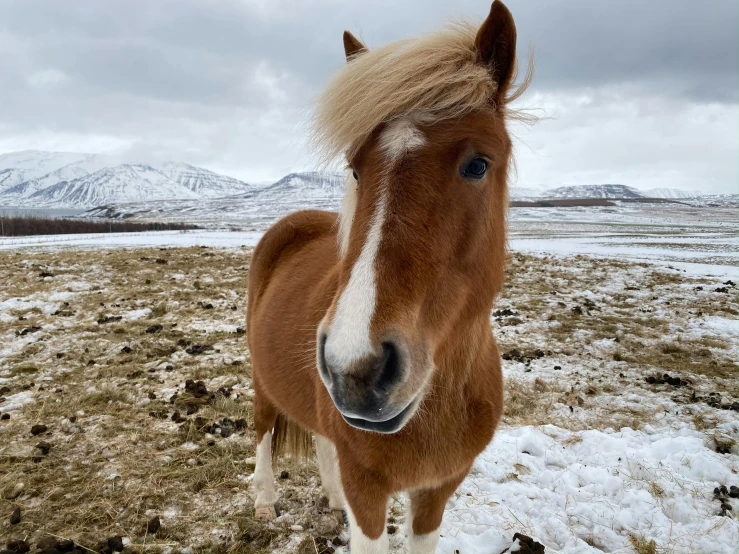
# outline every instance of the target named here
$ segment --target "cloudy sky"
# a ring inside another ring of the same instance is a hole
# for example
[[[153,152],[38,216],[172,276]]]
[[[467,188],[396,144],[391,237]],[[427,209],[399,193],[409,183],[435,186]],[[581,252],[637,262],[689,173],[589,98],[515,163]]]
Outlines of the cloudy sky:
[[[291,171],[310,169],[314,163],[305,145],[303,124],[313,99],[331,73],[344,62],[340,33],[348,28],[372,47],[437,28],[451,18],[484,19],[490,4],[483,0],[155,0],[102,1],[98,0],[19,0],[0,2],[0,153],[28,149],[91,152],[116,151],[132,161],[172,159],[192,163],[254,182],[276,179]],[[622,183],[644,188],[662,186],[711,192],[739,192],[739,5],[736,1],[634,0],[507,0],[518,26],[520,57],[534,47],[537,65],[535,82],[520,104],[539,110],[547,118],[533,128],[515,126],[519,186],[607,183]]]

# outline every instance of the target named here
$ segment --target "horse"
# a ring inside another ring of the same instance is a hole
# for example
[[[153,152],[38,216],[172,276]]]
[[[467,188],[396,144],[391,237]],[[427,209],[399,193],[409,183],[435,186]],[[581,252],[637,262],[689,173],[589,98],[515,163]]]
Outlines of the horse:
[[[352,554],[387,552],[389,545],[386,523],[390,495],[404,490],[409,496],[408,536],[410,553],[430,553],[436,550],[445,504],[471,469],[474,460],[490,442],[503,411],[503,382],[500,357],[490,324],[491,307],[505,280],[507,187],[513,148],[506,124],[518,113],[508,105],[525,87],[516,85],[516,28],[510,12],[499,0],[495,0],[483,24],[456,23],[436,32],[370,50],[347,30],[342,36],[347,60],[317,99],[312,122],[314,144],[326,159],[343,155],[347,162],[346,191],[339,214],[315,210],[297,211],[269,228],[253,251],[248,280],[247,338],[252,360],[253,408],[257,444],[254,476],[255,518],[269,521],[277,517],[272,457],[278,449],[298,456],[315,444],[321,482],[330,508],[347,514]]]

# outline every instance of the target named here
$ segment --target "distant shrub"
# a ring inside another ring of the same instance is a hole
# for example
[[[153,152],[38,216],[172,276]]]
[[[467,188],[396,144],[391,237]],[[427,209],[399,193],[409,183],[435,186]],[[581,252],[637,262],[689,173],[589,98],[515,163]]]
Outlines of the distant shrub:
[[[185,230],[198,229],[198,226],[180,223],[139,223],[123,221],[96,221],[76,219],[54,218],[45,218],[24,216],[12,217],[0,216],[0,235],[8,237],[19,236],[68,234],[155,231],[170,230]]]

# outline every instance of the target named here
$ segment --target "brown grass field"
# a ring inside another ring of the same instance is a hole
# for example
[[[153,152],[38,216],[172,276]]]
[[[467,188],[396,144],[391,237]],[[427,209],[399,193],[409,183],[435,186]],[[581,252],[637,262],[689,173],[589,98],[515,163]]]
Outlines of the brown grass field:
[[[9,417],[0,421],[0,546],[15,538],[34,544],[46,538],[73,539],[83,551],[100,551],[108,537],[122,536],[129,552],[328,552],[347,540],[346,529],[331,517],[321,493],[315,464],[298,467],[283,459],[275,466],[282,516],[273,527],[254,522],[250,484],[254,463],[254,437],[251,421],[251,370],[244,332],[245,295],[250,249],[189,248],[0,252],[0,411]],[[716,432],[716,425],[736,417],[737,344],[719,334],[695,331],[738,316],[736,288],[668,268],[578,256],[568,259],[512,254],[506,289],[491,317],[505,361],[507,388],[506,426],[551,424],[573,430],[629,427],[636,429],[655,422],[667,410],[728,452],[736,451],[734,439]],[[402,525],[403,514],[393,507],[390,526]],[[642,404],[623,401],[630,394],[646,395]],[[22,521],[12,526],[8,518],[19,507]]]

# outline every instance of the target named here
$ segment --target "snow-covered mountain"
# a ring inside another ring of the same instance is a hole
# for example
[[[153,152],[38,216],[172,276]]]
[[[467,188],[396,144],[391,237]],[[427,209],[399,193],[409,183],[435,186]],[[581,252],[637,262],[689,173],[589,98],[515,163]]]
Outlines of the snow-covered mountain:
[[[161,166],[160,171],[171,180],[184,186],[201,197],[206,198],[222,197],[247,192],[251,189],[250,185],[234,178],[222,175],[206,169],[179,162],[167,162]]]
[[[111,157],[103,155],[36,151],[26,151],[0,155],[0,205],[14,206],[60,208],[86,208],[113,203],[149,201],[168,199],[191,199],[222,197],[249,192],[253,188],[246,183],[205,169],[182,163],[170,162],[155,166],[134,163],[120,164]]]
[[[653,198],[676,199],[694,198],[701,195],[696,191],[686,191],[678,189],[664,188],[654,188],[643,191],[642,192],[645,197]]]
[[[617,184],[605,184],[601,185],[580,185],[559,187],[547,190],[541,195],[542,198],[553,199],[565,199],[602,198],[641,198],[646,196],[638,190],[628,186]]]
[[[136,164],[124,164],[111,168],[105,168],[80,178],[69,181],[63,181],[34,193],[26,198],[28,204],[41,207],[48,206],[95,206],[123,200],[134,202],[180,198],[199,199],[198,195],[186,187],[173,181],[151,166]]]
[[[81,217],[92,217],[150,219],[179,221],[216,222],[238,221],[241,226],[245,221],[257,228],[262,228],[272,223],[277,219],[294,211],[308,208],[335,211],[339,209],[344,188],[344,175],[339,173],[304,172],[306,173],[292,173],[271,185],[256,187],[245,193],[224,198],[151,202],[123,204],[119,203],[98,207],[84,213]]]
[[[4,154],[0,154],[0,195],[8,189],[29,181],[37,179],[68,166],[83,165],[95,156],[90,154],[36,151],[23,151]]]
[[[601,198],[612,199],[637,198],[685,199],[700,196],[699,192],[668,188],[656,188],[644,190],[629,186],[618,184],[603,184],[599,185],[576,185],[551,188],[531,186],[521,187],[513,186],[510,190],[510,195],[513,200],[540,199],[570,199]]]

